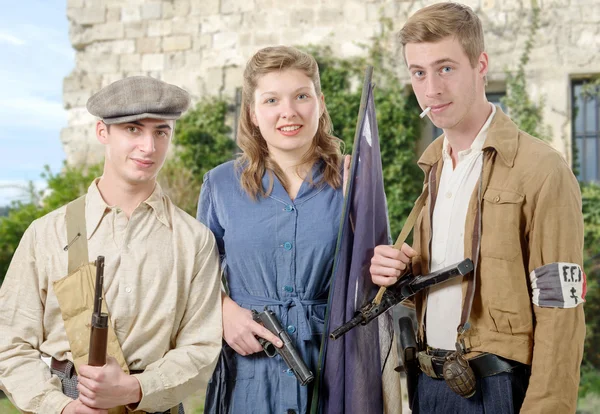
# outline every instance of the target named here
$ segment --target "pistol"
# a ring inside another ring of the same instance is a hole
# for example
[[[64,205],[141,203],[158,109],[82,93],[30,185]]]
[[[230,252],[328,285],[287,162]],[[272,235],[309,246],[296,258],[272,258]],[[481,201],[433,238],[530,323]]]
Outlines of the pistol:
[[[365,305],[357,311],[353,318],[333,331],[330,335],[331,340],[336,340],[349,331],[359,325],[365,325],[397,304],[416,294],[418,292],[428,287],[448,280],[458,276],[464,276],[473,270],[473,263],[470,259],[466,259],[456,264],[449,266],[440,270],[427,275],[414,276],[411,272],[401,278],[394,284],[388,287],[385,291],[379,303],[372,302]]]
[[[104,256],[98,256],[95,262],[96,268],[95,294],[94,297],[94,307],[92,316],[90,338],[88,365],[95,366],[102,366],[106,364],[107,341],[108,331],[108,313],[102,313],[103,288],[104,266]]]
[[[261,324],[271,332],[280,338],[283,343],[282,348],[278,348],[264,338],[258,337],[257,338],[267,356],[273,358],[279,353],[287,365],[292,371],[303,387],[314,379],[314,374],[310,371],[294,346],[289,336],[282,326],[274,312],[265,308],[265,311],[259,313],[255,310],[252,310],[253,320]]]

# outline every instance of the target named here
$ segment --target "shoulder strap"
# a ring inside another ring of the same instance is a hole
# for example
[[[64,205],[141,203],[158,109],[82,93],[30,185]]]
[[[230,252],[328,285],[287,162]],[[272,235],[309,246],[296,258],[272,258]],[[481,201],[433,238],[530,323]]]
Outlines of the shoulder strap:
[[[426,183],[424,189],[421,194],[415,202],[414,206],[405,222],[401,231],[393,247],[399,250],[412,230],[415,224],[416,220],[422,209],[425,203],[428,193],[428,183]],[[381,287],[373,300],[374,303],[379,304],[386,290],[386,287]]]
[[[422,193],[419,197],[415,202],[414,206],[405,222],[401,231],[393,247],[400,250],[403,244],[415,225],[416,220],[422,209],[425,203],[428,192],[428,184],[426,184]]]
[[[65,217],[67,230],[67,244],[64,249],[68,252],[68,273],[70,274],[82,265],[89,262],[85,214],[86,196],[84,195],[67,204]]]
[[[469,329],[469,320],[475,295],[477,276],[477,271],[479,255],[481,234],[481,200],[483,188],[484,172],[484,164],[485,156],[483,156],[480,177],[478,181],[477,194],[477,207],[476,216],[474,222],[474,226],[472,240],[472,252],[471,257],[474,264],[474,270],[467,275],[468,279],[467,289],[461,314],[461,318],[459,326],[457,327],[458,339],[460,342],[465,331]]]

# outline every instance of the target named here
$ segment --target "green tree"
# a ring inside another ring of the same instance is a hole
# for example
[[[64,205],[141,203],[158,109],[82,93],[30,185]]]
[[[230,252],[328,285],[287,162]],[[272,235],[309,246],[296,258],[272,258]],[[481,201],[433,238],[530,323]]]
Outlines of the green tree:
[[[61,172],[53,174],[48,166],[45,166],[45,171],[41,176],[47,180],[47,190],[43,192],[45,196],[38,201],[44,214],[54,210],[62,206],[86,193],[88,188],[94,179],[102,175],[103,167],[103,163],[98,163],[87,167],[83,167],[65,165]]]
[[[0,217],[2,217],[7,216],[10,210],[10,207],[8,206],[4,206],[0,207]]]
[[[344,140],[346,153],[351,154],[360,104],[361,86],[367,64],[374,66],[373,80],[376,85],[374,92],[382,160],[384,182],[391,228],[393,239],[398,235],[404,222],[421,190],[423,174],[416,164],[417,156],[417,145],[420,135],[420,119],[418,115],[420,111],[414,95],[399,82],[393,70],[393,58],[383,45],[391,25],[389,21],[383,20],[384,32],[368,47],[364,46],[368,54],[362,58],[340,58],[335,56],[330,48],[311,46],[305,49],[315,57],[319,65],[322,88],[327,106],[332,119],[335,135]]]
[[[508,70],[505,71],[506,77],[506,94],[501,100],[504,105],[508,108],[508,112],[514,122],[518,125],[520,129],[528,133],[533,136],[546,141],[552,141],[552,132],[549,126],[543,122],[543,117],[544,99],[540,98],[535,104],[529,96],[525,71],[526,67],[529,62],[531,53],[540,23],[540,9],[535,0],[532,3],[532,13],[528,36],[515,73]]]
[[[233,158],[237,146],[231,136],[231,129],[227,124],[227,118],[229,109],[227,101],[219,98],[209,97],[200,101],[194,108],[190,110],[177,122],[173,153],[161,171],[159,180],[165,191],[171,198],[173,202],[191,215],[195,216],[198,198],[204,174],[212,168]]]
[[[586,340],[584,356],[584,364],[596,370],[600,368],[600,254],[600,211],[600,186],[593,184],[581,184],[582,195],[584,224],[584,266],[587,278],[587,289],[585,309],[586,317]],[[595,391],[600,394],[600,386]]]
[[[63,205],[85,193],[93,179],[101,175],[102,165],[98,164],[85,169],[79,167],[65,166],[62,172],[53,174],[47,165],[42,176],[47,182],[47,189],[40,192],[35,191],[30,183],[30,200],[25,203],[16,201],[12,204],[6,217],[0,217],[0,285],[3,280],[13,255],[24,232],[34,220]]]
[[[233,157],[236,146],[231,136],[231,128],[227,125],[228,103],[222,99],[212,97],[203,99],[177,123],[177,132],[174,142],[178,155],[183,167],[187,168],[201,181],[204,174],[209,170],[220,164],[229,160]]]

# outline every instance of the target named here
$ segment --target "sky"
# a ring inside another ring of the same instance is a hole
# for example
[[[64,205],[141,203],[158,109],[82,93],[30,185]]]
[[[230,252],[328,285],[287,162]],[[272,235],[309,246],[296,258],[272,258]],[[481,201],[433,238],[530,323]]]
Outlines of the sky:
[[[62,80],[73,70],[75,53],[70,44],[66,14],[66,0],[26,0],[20,1],[0,0],[1,17],[0,24],[0,206],[7,205],[10,201],[25,197],[24,191],[18,189],[30,180],[40,187],[44,186],[41,174],[46,163],[55,174],[61,169],[65,156],[60,139],[60,130],[67,125],[67,115],[62,103]]]

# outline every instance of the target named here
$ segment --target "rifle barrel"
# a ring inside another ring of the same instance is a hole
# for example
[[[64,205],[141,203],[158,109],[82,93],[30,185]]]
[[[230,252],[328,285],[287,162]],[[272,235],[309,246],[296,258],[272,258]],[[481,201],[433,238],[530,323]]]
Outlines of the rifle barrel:
[[[98,256],[96,260],[96,276],[95,287],[94,310],[94,314],[97,315],[101,314],[102,300],[103,285],[104,267],[104,256]]]
[[[335,340],[339,338],[352,329],[357,326],[361,324],[365,319],[362,313],[359,314],[347,322],[336,329],[329,335],[330,339]]]

